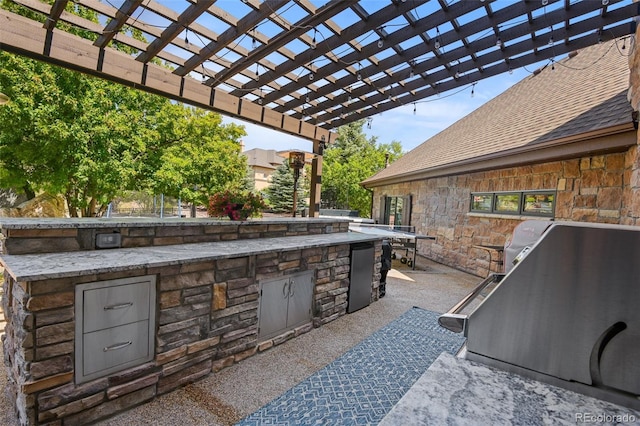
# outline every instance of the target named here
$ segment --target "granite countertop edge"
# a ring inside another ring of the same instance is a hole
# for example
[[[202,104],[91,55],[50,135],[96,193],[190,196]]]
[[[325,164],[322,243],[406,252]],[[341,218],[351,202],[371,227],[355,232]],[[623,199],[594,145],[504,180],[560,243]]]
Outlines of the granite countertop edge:
[[[222,219],[206,218],[167,218],[163,219],[155,218],[80,218],[76,219],[60,218],[8,218],[0,217],[0,229],[64,229],[77,228],[81,229],[90,228],[113,228],[171,226],[240,226],[286,224],[328,224],[338,222],[350,222],[349,218],[326,217],[322,218],[268,218],[250,219],[246,221],[231,221]]]
[[[278,251],[288,251],[318,247],[376,241],[383,239],[380,236],[348,232],[342,233],[256,239],[252,240],[240,240],[145,247],[35,254],[15,255],[3,255],[0,259],[0,263],[11,277],[19,282],[36,281],[106,273],[193,263],[263,254]]]

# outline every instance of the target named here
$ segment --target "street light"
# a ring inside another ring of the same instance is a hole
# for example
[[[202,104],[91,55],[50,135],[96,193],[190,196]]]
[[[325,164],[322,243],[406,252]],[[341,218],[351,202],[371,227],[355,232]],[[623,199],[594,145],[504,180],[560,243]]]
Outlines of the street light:
[[[300,170],[304,167],[305,161],[305,153],[297,151],[291,151],[289,154],[289,166],[293,169],[294,173],[294,178],[293,201],[293,217],[296,217],[297,203],[297,184],[300,173]]]

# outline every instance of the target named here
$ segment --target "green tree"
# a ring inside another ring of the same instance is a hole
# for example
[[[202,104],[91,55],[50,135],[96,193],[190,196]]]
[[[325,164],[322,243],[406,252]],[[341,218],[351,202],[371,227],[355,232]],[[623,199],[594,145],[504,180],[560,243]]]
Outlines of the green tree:
[[[168,99],[5,52],[0,52],[0,90],[11,98],[11,102],[0,107],[0,187],[18,188],[30,198],[40,191],[65,195],[72,216],[102,215],[111,199],[124,190],[138,190],[161,191],[188,201],[206,204],[207,195],[245,180],[246,158],[240,155],[239,139],[245,134],[244,126],[222,124],[220,115],[171,103]]]
[[[359,120],[339,128],[336,143],[327,148],[324,153],[323,168],[322,202],[324,207],[344,209],[358,210],[361,217],[369,217],[371,209],[371,193],[360,185],[362,181],[384,168],[386,161],[392,162],[403,154],[400,142],[394,141],[389,144],[377,144],[377,138],[373,137],[368,140],[363,131],[365,120]]]
[[[233,124],[223,125],[221,115],[193,108],[186,108],[180,105],[171,105],[163,117],[167,126],[171,126],[171,130],[166,129],[161,133],[164,139],[170,138],[174,141],[165,149],[159,159],[159,165],[150,180],[150,185],[156,193],[162,193],[180,198],[185,201],[206,206],[209,195],[229,189],[246,189],[247,159],[241,152],[240,138],[246,134],[244,127]]]
[[[0,108],[0,186],[19,188],[31,198],[38,190],[66,196],[71,216],[92,216],[102,212],[111,198],[124,188],[135,188],[140,166],[139,162],[149,142],[159,139],[155,128],[155,118],[169,100],[147,94],[99,79],[0,51],[0,89],[13,100]]]
[[[293,201],[294,179],[293,169],[289,165],[288,160],[279,165],[271,177],[271,184],[265,190],[268,202],[273,211],[279,213],[292,213],[293,209]],[[310,175],[307,169],[304,173],[301,171],[298,181],[297,200],[297,211],[306,207],[306,199],[308,196],[308,185],[307,181]]]

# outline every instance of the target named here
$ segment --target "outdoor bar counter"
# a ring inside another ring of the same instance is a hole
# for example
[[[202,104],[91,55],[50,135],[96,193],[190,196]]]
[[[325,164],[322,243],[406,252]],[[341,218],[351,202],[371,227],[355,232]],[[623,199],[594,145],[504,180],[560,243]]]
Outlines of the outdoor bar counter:
[[[9,387],[21,424],[87,424],[125,410],[205,376],[333,320],[349,311],[355,280],[364,277],[366,305],[378,299],[381,245],[379,236],[348,232],[348,220],[315,218],[254,220],[239,222],[200,219],[26,219],[0,218],[3,250],[0,263],[4,267],[3,306],[6,323],[3,347]]]

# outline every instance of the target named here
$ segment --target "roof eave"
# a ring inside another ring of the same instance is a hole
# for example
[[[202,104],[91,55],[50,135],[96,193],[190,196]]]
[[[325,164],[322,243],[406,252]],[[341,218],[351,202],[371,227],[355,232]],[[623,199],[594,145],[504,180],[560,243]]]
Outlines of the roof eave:
[[[637,143],[637,133],[631,122],[579,134],[530,146],[526,146],[498,152],[426,169],[394,175],[386,178],[375,179],[375,176],[362,182],[361,185],[366,188],[371,188],[405,182],[481,171],[556,160],[594,153],[619,151]]]

